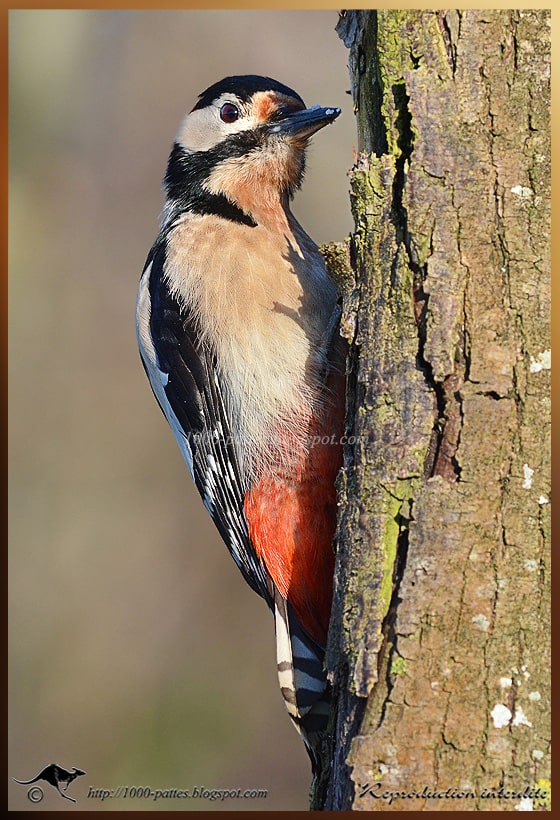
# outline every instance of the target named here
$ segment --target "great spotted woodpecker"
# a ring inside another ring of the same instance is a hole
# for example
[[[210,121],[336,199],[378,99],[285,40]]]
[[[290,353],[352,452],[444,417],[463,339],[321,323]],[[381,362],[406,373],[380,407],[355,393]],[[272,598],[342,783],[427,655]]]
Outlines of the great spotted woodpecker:
[[[344,344],[338,332],[337,288],[327,273],[317,247],[295,219],[288,204],[303,178],[306,146],[311,135],[338,117],[340,108],[307,108],[298,93],[268,77],[236,76],[223,79],[204,91],[179,128],[169,159],[164,182],[166,197],[160,233],[148,256],[140,284],[137,303],[137,334],[142,360],[155,395],[169,423],[207,509],[246,581],[267,603],[275,615],[279,683],[289,714],[305,741],[317,776],[327,725],[330,691],[323,665],[331,606],[334,562],[333,543],[337,509],[335,478],[342,462],[341,440],[344,412]]]

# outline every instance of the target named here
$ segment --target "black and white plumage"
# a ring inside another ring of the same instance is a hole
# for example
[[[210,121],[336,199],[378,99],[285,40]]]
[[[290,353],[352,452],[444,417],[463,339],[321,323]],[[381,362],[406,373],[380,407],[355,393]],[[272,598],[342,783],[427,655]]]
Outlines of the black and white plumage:
[[[288,202],[303,177],[306,145],[310,135],[339,116],[339,108],[306,108],[298,94],[275,80],[252,76],[227,78],[206,90],[181,126],[172,149],[165,178],[166,199],[160,233],[148,257],[140,283],[137,305],[137,334],[142,360],[154,393],[171,428],[204,503],[247,583],[263,598],[275,615],[279,682],[288,711],[304,738],[317,775],[320,766],[329,710],[329,688],[323,668],[324,648],[332,588],[332,539],[336,509],[333,481],[341,462],[340,448],[310,450],[311,434],[341,432],[343,401],[333,399],[333,385],[342,370],[343,347],[336,331],[337,292],[317,248],[291,214]],[[310,517],[308,534],[299,520],[305,509]]]
[[[150,251],[140,286],[138,321],[143,362],[158,402],[171,427],[190,472],[204,503],[237,565],[249,585],[272,606],[272,599],[265,572],[251,549],[243,510],[244,484],[238,464],[220,382],[217,376],[215,356],[208,346],[201,344],[187,306],[181,305],[166,283],[164,274],[167,239],[165,235]]]

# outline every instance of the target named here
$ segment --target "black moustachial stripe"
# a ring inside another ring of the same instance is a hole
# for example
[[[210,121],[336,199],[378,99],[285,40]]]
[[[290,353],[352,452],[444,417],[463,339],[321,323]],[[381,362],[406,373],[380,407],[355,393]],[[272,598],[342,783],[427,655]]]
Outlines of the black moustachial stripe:
[[[218,215],[225,219],[252,227],[257,227],[255,220],[224,195],[211,193],[203,187],[203,183],[207,178],[212,167],[224,158],[233,155],[226,150],[221,151],[223,144],[204,152],[188,152],[176,142],[171,150],[164,182],[168,202],[172,207],[169,215],[170,221],[185,211],[202,215],[211,214]]]
[[[204,108],[210,105],[224,94],[231,93],[244,102],[248,100],[257,92],[273,91],[296,99],[305,105],[301,97],[291,88],[270,78],[253,75],[230,76],[212,85],[201,94],[197,103],[192,110]]]

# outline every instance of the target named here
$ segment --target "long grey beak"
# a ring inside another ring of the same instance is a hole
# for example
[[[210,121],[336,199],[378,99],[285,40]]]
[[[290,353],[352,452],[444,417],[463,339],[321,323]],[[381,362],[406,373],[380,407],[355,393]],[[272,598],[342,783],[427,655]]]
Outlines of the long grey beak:
[[[323,127],[333,122],[341,113],[341,109],[333,107],[326,108],[318,106],[313,106],[312,108],[288,113],[284,119],[269,126],[269,132],[281,136],[293,136],[308,137]]]

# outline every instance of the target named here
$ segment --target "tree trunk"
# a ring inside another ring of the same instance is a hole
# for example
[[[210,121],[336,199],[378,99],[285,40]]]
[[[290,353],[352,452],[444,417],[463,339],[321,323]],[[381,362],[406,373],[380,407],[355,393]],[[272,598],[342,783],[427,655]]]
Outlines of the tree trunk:
[[[350,437],[340,484],[341,508],[334,604],[327,659],[338,703],[333,766],[323,809],[422,811],[547,809],[549,771],[549,447],[550,393],[549,288],[549,50],[550,16],[548,11],[380,11],[343,12],[337,31],[350,49],[350,69],[360,148],[350,182],[356,229],[348,244],[348,272],[338,276],[344,291],[343,331],[350,341],[347,432]],[[326,257],[334,274],[341,267],[340,248],[331,248]]]

